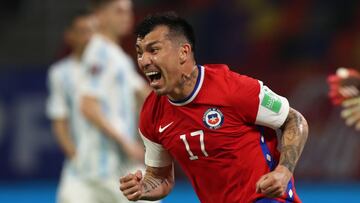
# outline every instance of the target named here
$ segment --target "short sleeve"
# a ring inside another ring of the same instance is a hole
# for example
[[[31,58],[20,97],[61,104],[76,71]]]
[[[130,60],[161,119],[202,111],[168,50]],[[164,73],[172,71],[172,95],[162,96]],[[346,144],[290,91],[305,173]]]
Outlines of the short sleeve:
[[[255,124],[266,126],[269,127],[273,129],[276,129],[282,126],[286,119],[288,115],[290,109],[288,100],[284,97],[280,96],[275,93],[261,82],[260,80],[259,82],[260,86],[259,101],[259,105]]]
[[[49,94],[48,99],[47,97],[46,110],[47,116],[51,119],[63,118],[67,117],[68,113],[68,108],[66,104],[66,97],[64,89],[64,87],[61,82],[61,72],[53,67],[51,67],[49,72],[48,75],[48,82],[47,82]]]
[[[250,123],[263,126],[269,127],[273,129],[278,129],[285,121],[288,115],[289,109],[289,105],[288,100],[284,97],[278,95],[272,91],[260,81],[253,78],[242,75],[236,73],[232,73],[231,78],[230,86],[231,92],[230,98],[234,101],[232,102],[235,106],[236,112],[239,118],[245,123]]]
[[[172,157],[166,149],[161,143],[158,138],[159,138],[155,128],[157,119],[156,115],[157,109],[156,105],[160,103],[158,95],[157,97],[153,91],[147,98],[144,103],[140,114],[139,127],[139,133],[144,143],[145,149],[145,164],[152,167],[163,167],[172,164]]]
[[[258,111],[259,95],[260,89],[258,80],[252,78],[247,76],[238,74],[233,72],[231,72],[228,79],[230,86],[229,98],[232,100],[231,105],[234,106],[236,115],[243,123],[247,123],[254,124],[256,120],[257,112]]]
[[[103,83],[107,81],[109,81],[104,79],[105,75],[102,64],[96,64],[94,63],[93,65],[85,66],[84,69],[84,81],[82,85],[81,86],[81,90],[83,95],[92,96],[97,98],[101,98],[102,97],[104,93],[103,88]]]
[[[97,37],[93,37],[88,44],[84,52],[82,60],[84,75],[84,81],[82,85],[82,94],[97,97],[101,97],[103,93],[103,87],[102,83],[107,80],[104,80],[105,72],[105,67],[109,66],[109,61],[108,52],[105,44]]]
[[[145,149],[145,164],[151,167],[163,167],[168,166],[172,164],[172,158],[168,151],[164,149],[162,145],[154,142],[145,137],[139,129],[139,132],[144,143]]]

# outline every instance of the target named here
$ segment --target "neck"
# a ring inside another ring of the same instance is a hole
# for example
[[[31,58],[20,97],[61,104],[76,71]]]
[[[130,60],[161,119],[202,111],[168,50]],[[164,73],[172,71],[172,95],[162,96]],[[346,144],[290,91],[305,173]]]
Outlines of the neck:
[[[109,31],[101,30],[103,31],[99,31],[99,35],[100,33],[105,38],[110,41],[114,43],[119,43],[119,39],[120,40],[118,36],[116,34],[112,33]]]
[[[172,100],[177,101],[182,100],[188,97],[193,91],[195,87],[198,75],[199,75],[199,70],[195,64],[189,73],[187,75],[186,73],[182,74],[180,84],[179,82],[179,87],[175,89],[174,94],[167,96]]]
[[[81,60],[82,55],[83,51],[83,49],[77,49],[79,50],[74,50],[71,54],[71,56],[78,60]]]

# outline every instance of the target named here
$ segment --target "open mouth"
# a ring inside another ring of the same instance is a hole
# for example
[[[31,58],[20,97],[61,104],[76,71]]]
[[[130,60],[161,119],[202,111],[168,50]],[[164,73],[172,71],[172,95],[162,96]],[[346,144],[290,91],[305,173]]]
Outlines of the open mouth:
[[[153,82],[161,79],[161,73],[157,71],[151,71],[153,72],[149,72],[145,74],[149,79],[151,83]]]

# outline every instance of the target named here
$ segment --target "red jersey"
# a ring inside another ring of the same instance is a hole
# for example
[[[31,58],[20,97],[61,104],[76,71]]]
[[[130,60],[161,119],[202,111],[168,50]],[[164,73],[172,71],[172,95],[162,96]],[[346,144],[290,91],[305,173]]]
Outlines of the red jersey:
[[[226,65],[206,65],[198,66],[199,70],[198,78],[194,89],[190,96],[182,101],[171,101],[165,96],[159,96],[152,92],[144,103],[140,118],[140,130],[146,149],[145,164],[154,167],[163,167],[171,164],[174,159],[178,162],[190,180],[199,198],[202,203],[235,203],[252,202],[264,196],[255,192],[256,183],[262,176],[275,168],[279,157],[277,149],[277,136],[273,129],[277,129],[284,123],[289,111],[289,104],[285,98],[277,95],[259,81],[255,79],[230,71]],[[296,195],[292,180],[288,186],[287,193],[278,201],[301,202]]]

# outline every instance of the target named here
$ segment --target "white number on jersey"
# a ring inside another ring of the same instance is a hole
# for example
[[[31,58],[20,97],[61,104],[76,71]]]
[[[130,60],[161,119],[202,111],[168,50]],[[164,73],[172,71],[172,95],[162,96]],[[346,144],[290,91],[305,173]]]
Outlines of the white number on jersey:
[[[195,136],[200,135],[200,138],[199,136],[201,150],[206,157],[208,156],[208,154],[205,149],[204,138],[204,134],[202,130],[198,130],[200,131],[191,132],[190,134],[192,137]],[[191,150],[186,138],[186,135],[184,134],[182,135],[180,135],[180,139],[184,142],[185,146],[185,147],[187,151],[190,156],[189,159],[192,160],[197,160],[198,158],[198,156],[195,156]]]

